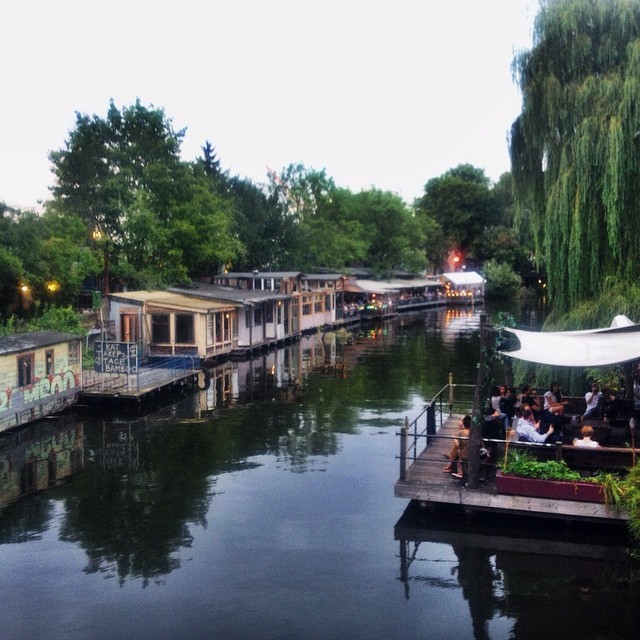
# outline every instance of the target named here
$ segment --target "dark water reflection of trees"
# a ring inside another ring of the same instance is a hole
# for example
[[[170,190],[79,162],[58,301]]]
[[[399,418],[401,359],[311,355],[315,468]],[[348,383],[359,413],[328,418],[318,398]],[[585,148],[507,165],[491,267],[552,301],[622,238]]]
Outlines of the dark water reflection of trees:
[[[560,637],[568,639],[597,638],[635,638],[640,628],[640,612],[637,605],[640,594],[640,562],[628,555],[629,541],[624,528],[573,524],[570,528],[564,523],[479,514],[470,519],[461,519],[460,514],[447,510],[429,512],[412,502],[394,529],[400,545],[400,576],[407,599],[424,598],[423,584],[432,584],[442,558],[436,546],[445,543],[453,552],[449,574],[442,581],[442,588],[459,587],[468,606],[475,640],[482,640],[494,637],[509,637],[517,640]]]
[[[59,449],[58,480],[47,489],[21,498],[0,513],[0,544],[27,542],[41,538],[57,518],[61,540],[73,543],[87,554],[84,570],[125,581],[137,579],[144,585],[160,581],[180,567],[180,550],[191,547],[194,527],[206,528],[215,512],[218,481],[223,475],[263,464],[263,457],[273,458],[289,472],[305,473],[317,465],[317,460],[340,454],[341,434],[358,434],[364,427],[393,428],[397,418],[410,410],[415,400],[429,397],[443,386],[450,371],[460,383],[474,383],[478,350],[478,313],[461,308],[403,317],[384,324],[361,325],[346,339],[336,335],[309,337],[281,351],[244,363],[229,363],[212,372],[210,389],[141,417],[75,414],[73,430],[67,421],[48,423],[47,430],[21,433],[24,461],[36,452],[45,461],[54,445]],[[512,536],[513,525],[499,531],[460,530],[459,521],[453,526],[408,526],[395,529],[400,545],[400,576],[408,598],[422,598],[421,585],[460,589],[468,605],[475,638],[498,637],[489,632],[497,617],[507,620],[515,638],[531,637],[540,624],[560,630],[565,638],[580,637],[566,626],[582,619],[597,629],[612,617],[602,615],[601,603],[619,619],[622,638],[638,627],[636,567],[626,556],[604,554],[610,546],[594,539],[587,550],[560,530],[551,532],[564,553],[549,553],[549,538],[536,538],[536,534]],[[433,576],[416,573],[420,556],[433,542],[445,544],[453,555],[452,574]],[[3,488],[16,494],[19,460],[14,452],[13,485],[9,472]],[[16,438],[0,438],[0,459],[15,451]],[[580,551],[602,554],[588,562],[571,554]],[[70,461],[81,442],[81,465]],[[572,622],[557,612],[570,610]]]
[[[473,367],[477,318],[473,311],[463,309],[404,317],[382,324],[363,325],[348,333],[306,337],[299,342],[249,362],[227,363],[211,371],[211,388],[146,416],[121,418],[116,415],[73,414],[61,422],[49,421],[46,432],[36,431],[28,446],[45,460],[73,423],[84,434],[73,444],[83,460],[78,469],[70,469],[46,490],[9,506],[0,516],[0,542],[27,540],[40,536],[53,519],[53,499],[64,514],[60,518],[60,540],[77,544],[87,555],[86,573],[101,572],[122,582],[130,578],[156,582],[179,566],[179,549],[191,546],[193,525],[207,526],[206,518],[216,492],[216,482],[219,475],[256,465],[260,456],[272,456],[292,472],[305,473],[311,458],[332,456],[339,452],[339,434],[356,434],[363,420],[388,426],[388,414],[408,409],[413,394],[423,396],[441,387],[446,377],[441,372],[452,370],[465,377],[464,368]],[[19,495],[19,470],[14,470],[14,495]],[[58,452],[59,459],[72,454],[67,450]],[[28,437],[25,430],[21,438],[23,448]]]

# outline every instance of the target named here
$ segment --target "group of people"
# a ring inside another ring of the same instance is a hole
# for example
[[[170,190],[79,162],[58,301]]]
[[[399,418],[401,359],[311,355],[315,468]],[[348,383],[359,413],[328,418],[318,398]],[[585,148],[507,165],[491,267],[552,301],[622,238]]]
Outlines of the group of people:
[[[538,396],[536,390],[528,384],[523,385],[518,395],[515,388],[509,388],[505,386],[495,387],[491,394],[486,419],[487,423],[499,424],[500,430],[499,439],[514,438],[522,442],[553,443],[563,440],[563,431],[565,424],[564,415],[568,402],[563,396],[558,382],[554,381],[542,396]],[[595,382],[585,396],[586,408],[582,418],[605,417],[606,400],[613,401],[613,397],[606,397]],[[581,438],[574,439],[573,444],[577,446],[597,446],[597,442],[592,440],[593,428],[585,423],[581,430]],[[497,436],[493,432],[492,437]]]
[[[544,443],[553,443],[563,440],[562,433],[564,422],[564,414],[568,401],[563,398],[558,382],[553,382],[542,397],[542,407],[535,390],[524,384],[520,398],[520,414],[516,427],[516,433],[518,441]],[[582,419],[600,417],[605,417],[605,398],[597,383],[593,383],[585,396],[586,409],[582,415]],[[573,446],[590,447],[596,447],[600,445],[592,438],[594,431],[592,425],[584,424],[581,428],[581,438],[574,438],[572,442]]]
[[[541,397],[529,384],[523,385],[519,394],[515,388],[504,385],[492,389],[486,412],[482,438],[487,441],[513,439],[523,442],[542,443],[568,442],[579,447],[600,447],[599,443],[593,439],[594,429],[590,424],[582,424],[579,438],[574,438],[572,433],[563,439],[563,430],[566,426],[565,413],[568,402],[563,396],[558,382],[553,382]],[[601,418],[606,421],[609,415],[619,413],[618,398],[594,382],[585,395],[585,410],[579,419]],[[464,465],[468,459],[468,441],[472,418],[467,414],[461,421],[459,431],[453,442],[451,450],[446,456],[449,460],[443,469],[444,473],[451,473],[457,478],[462,478]],[[640,428],[640,366],[634,377],[634,414],[636,428]],[[481,456],[485,459],[492,458],[491,447],[482,445]]]

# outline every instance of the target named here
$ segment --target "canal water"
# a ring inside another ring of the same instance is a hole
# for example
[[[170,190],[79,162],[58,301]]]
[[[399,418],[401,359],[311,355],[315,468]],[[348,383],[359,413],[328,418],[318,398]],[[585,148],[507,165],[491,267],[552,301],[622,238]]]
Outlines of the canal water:
[[[405,417],[414,418],[452,372],[456,383],[474,383],[478,356],[479,310],[461,308],[420,313],[325,336],[313,336],[249,362],[229,363],[211,371],[210,388],[142,417],[79,412],[0,436],[0,637],[4,639],[234,639],[509,638],[637,638],[640,628],[638,566],[625,552],[626,536],[621,532],[597,531],[480,517],[468,520],[446,513],[431,514],[392,496],[398,472],[398,430]]]

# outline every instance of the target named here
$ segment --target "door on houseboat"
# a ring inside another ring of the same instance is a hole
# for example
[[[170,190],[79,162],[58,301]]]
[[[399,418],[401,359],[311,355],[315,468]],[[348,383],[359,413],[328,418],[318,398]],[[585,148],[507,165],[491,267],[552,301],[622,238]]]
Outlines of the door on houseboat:
[[[138,316],[134,314],[121,314],[121,342],[138,342],[141,338],[139,330],[139,325]]]
[[[276,334],[278,340],[283,339],[287,334],[285,305],[282,301],[278,301],[275,308],[275,312]]]

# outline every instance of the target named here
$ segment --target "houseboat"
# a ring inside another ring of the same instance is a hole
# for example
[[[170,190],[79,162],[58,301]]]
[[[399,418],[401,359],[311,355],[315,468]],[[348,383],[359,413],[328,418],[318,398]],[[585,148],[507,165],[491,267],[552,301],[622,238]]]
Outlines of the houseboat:
[[[59,412],[75,404],[82,389],[82,338],[78,335],[48,331],[17,334],[0,337],[0,431],[23,425]]]
[[[238,312],[243,303],[219,299],[213,300],[171,291],[134,291],[110,294],[110,319],[113,325],[116,343],[139,343],[141,357],[189,357],[204,360],[230,354],[238,344]]]
[[[209,284],[197,283],[188,288],[173,288],[169,290],[185,296],[194,302],[205,301],[230,304],[234,305],[234,310],[231,315],[233,342],[229,355],[237,357],[244,357],[255,351],[267,348],[276,343],[292,337],[291,316],[292,308],[290,296],[271,289],[269,290],[242,288]],[[208,355],[206,361],[212,358]]]
[[[474,271],[456,271],[441,274],[440,278],[449,304],[470,304],[484,301],[485,291],[485,280],[482,275]]]
[[[287,305],[283,308],[284,331],[291,335],[296,335],[328,326],[332,327],[346,322],[345,311],[345,275],[333,273],[306,274],[301,272],[263,272],[255,270],[251,272],[229,272],[216,275],[213,279],[214,284],[253,291],[269,291],[287,295]]]

